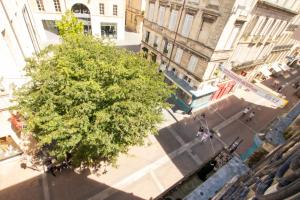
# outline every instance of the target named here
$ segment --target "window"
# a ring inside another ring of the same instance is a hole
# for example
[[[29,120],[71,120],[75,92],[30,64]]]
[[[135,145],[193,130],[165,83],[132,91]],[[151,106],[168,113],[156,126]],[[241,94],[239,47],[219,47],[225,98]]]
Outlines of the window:
[[[157,22],[159,26],[162,26],[164,21],[165,9],[165,7],[161,6],[159,8],[158,21]]]
[[[209,21],[203,20],[202,23],[200,30],[199,37],[199,41],[204,42],[202,43],[206,43],[208,39],[210,32],[211,27],[211,23]]]
[[[61,12],[61,9],[59,0],[53,0],[56,13],[57,12]]]
[[[150,32],[148,31],[146,31],[145,39],[145,43],[146,41],[148,44],[150,36]]]
[[[117,7],[117,5],[113,5],[113,15],[116,16],[117,16],[118,12]]]
[[[184,37],[188,37],[189,35],[193,20],[193,16],[188,14],[186,14],[184,22],[181,33]]]
[[[45,11],[44,7],[43,0],[36,0],[37,6],[39,11]]]
[[[151,60],[154,62],[156,62],[157,56],[156,54],[152,52],[151,55]]]
[[[163,53],[168,53],[168,41],[165,37],[162,42],[163,49]]]
[[[157,48],[158,46],[158,36],[155,35],[153,45],[154,48]]]
[[[225,49],[227,49],[227,50],[232,48],[237,37],[240,31],[241,27],[242,26],[239,26],[235,25],[225,45]]]
[[[189,77],[185,75],[183,79],[185,81],[188,83],[192,82],[191,81],[191,77],[190,79]]]
[[[104,15],[104,5],[105,4],[101,3],[99,5],[99,10],[101,15]]]
[[[181,48],[177,48],[177,51],[176,52],[174,61],[177,63],[180,63],[182,57],[183,51]]]
[[[190,58],[188,65],[188,69],[190,72],[194,72],[196,68],[198,62],[198,58],[196,56],[192,55]]]
[[[112,38],[116,39],[117,37],[117,24],[115,23],[101,23],[101,36],[104,38]]]
[[[177,19],[178,13],[178,11],[176,10],[172,10],[171,14],[168,28],[172,31],[176,30],[175,29]]]
[[[153,21],[154,15],[154,4],[152,3],[150,3],[148,15],[148,19],[149,21]]]

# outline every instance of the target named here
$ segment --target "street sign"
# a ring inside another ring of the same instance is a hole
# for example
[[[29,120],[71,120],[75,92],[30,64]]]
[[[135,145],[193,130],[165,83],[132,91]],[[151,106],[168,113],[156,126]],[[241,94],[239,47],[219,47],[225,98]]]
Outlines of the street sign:
[[[273,103],[275,106],[280,107],[284,107],[288,102],[287,100],[275,95],[275,94],[272,93],[253,84],[244,79],[232,71],[224,67],[226,66],[222,65],[219,65],[220,70],[228,77],[231,79],[244,86],[253,92],[262,97]]]

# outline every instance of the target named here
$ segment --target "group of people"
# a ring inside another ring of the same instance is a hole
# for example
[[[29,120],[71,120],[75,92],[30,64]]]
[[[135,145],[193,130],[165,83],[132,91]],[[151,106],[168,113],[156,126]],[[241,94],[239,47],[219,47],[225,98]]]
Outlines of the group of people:
[[[56,176],[56,172],[60,172],[64,169],[66,169],[71,168],[71,164],[70,157],[68,154],[66,160],[61,162],[62,163],[56,163],[58,162],[54,159],[50,157],[47,157],[44,161],[44,165],[46,166],[47,170],[47,172],[51,173],[54,177]]]
[[[212,139],[213,135],[212,134],[209,130],[209,129],[202,126],[201,125],[196,135],[198,137],[200,137],[201,142],[203,142],[207,140],[208,138]]]
[[[199,137],[201,142],[205,142],[208,138],[212,139],[213,136],[211,132],[207,126],[206,120],[206,116],[205,113],[202,113],[200,116],[200,120],[205,120],[206,127],[205,128],[202,124],[200,127],[196,135],[198,137]],[[194,117],[194,121],[196,118],[197,117]]]
[[[249,112],[251,113],[249,114],[247,120],[246,118],[246,122],[252,121],[252,120],[255,116],[255,112],[253,112],[255,111],[250,112],[250,109],[250,108],[248,107],[244,108],[244,109],[242,113],[242,117],[246,116]]]

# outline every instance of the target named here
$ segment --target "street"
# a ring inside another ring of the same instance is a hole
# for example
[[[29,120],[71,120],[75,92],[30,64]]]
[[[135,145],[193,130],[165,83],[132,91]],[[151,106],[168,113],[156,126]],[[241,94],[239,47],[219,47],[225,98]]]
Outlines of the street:
[[[295,73],[293,69],[286,78],[282,77],[277,79],[281,85],[288,83],[283,89],[282,93],[288,98],[289,104],[283,109],[274,109],[269,106],[269,102],[252,93],[238,88],[234,94],[211,105],[207,108],[196,113],[197,116],[205,112],[209,128],[214,129],[218,133],[220,138],[215,137],[210,141],[202,143],[196,135],[200,125],[199,120],[192,117],[185,116],[181,119],[174,119],[172,115],[167,116],[170,125],[161,128],[158,135],[154,136],[149,136],[146,140],[144,146],[136,147],[132,147],[127,155],[121,155],[119,159],[116,167],[108,166],[102,169],[97,173],[92,173],[88,170],[84,170],[80,173],[69,170],[58,173],[56,177],[29,169],[21,169],[19,160],[15,160],[0,164],[0,199],[11,200],[32,200],[47,199],[60,200],[70,199],[75,200],[87,199],[94,200],[99,199],[116,200],[126,200],[130,199],[137,200],[154,198],[188,174],[199,168],[202,164],[206,162],[223,147],[224,143],[230,144],[237,136],[244,140],[237,150],[237,153],[241,154],[251,147],[254,134],[262,131],[278,116],[288,111],[299,99],[293,95],[294,90],[290,83],[299,78],[300,70]],[[255,116],[252,121],[246,122],[247,116],[241,117],[242,111],[245,107],[249,107],[255,112]],[[272,86],[273,80],[270,79],[263,82],[263,84],[273,89]],[[26,173],[31,175],[25,176]]]

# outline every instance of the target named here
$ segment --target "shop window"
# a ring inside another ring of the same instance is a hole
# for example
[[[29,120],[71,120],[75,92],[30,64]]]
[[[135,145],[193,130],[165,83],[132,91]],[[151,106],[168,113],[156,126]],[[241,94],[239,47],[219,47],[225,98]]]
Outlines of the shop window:
[[[16,156],[21,154],[22,152],[15,142],[12,138],[11,136],[0,137],[0,161]]]
[[[117,24],[115,23],[101,23],[101,36],[104,38],[112,38],[116,39],[117,37]]]
[[[39,11],[45,11],[44,4],[43,5],[43,0],[36,0],[37,6]]]

